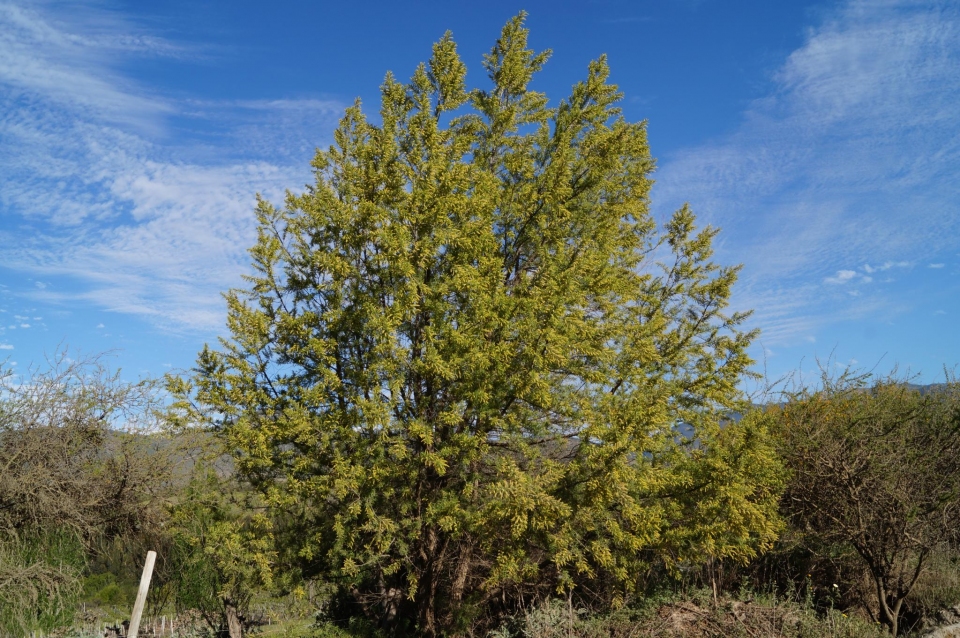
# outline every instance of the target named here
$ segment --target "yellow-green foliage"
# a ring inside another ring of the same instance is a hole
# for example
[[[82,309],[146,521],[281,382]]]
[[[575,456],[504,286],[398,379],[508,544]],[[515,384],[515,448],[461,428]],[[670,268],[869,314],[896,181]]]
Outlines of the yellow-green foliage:
[[[659,230],[648,209],[653,167],[644,124],[624,121],[604,57],[594,62],[569,96],[553,107],[528,85],[549,55],[528,50],[522,15],[510,21],[483,63],[490,82],[486,89],[467,90],[465,71],[449,33],[434,45],[432,57],[405,84],[386,76],[378,123],[368,120],[358,103],[346,110],[331,147],[313,160],[317,183],[279,208],[260,200],[250,288],[228,292],[230,338],[201,354],[195,378],[173,384],[187,418],[200,418],[220,429],[235,452],[238,470],[261,487],[274,511],[293,513],[302,530],[293,536],[300,564],[337,579],[365,611],[389,623],[412,617],[426,635],[452,625],[463,606],[508,605],[533,591],[564,591],[596,578],[612,584],[609,603],[621,601],[651,557],[675,565],[708,556],[748,558],[775,538],[778,471],[762,421],[722,424],[727,413],[743,408],[737,386],[751,363],[745,351],[754,334],[738,330],[746,315],[726,311],[738,268],[711,263],[713,228],[697,230],[692,212],[683,207]]]
[[[211,475],[203,479],[193,481],[171,512],[169,530],[173,540],[171,550],[174,575],[174,601],[179,610],[196,610],[215,633],[228,625],[228,616],[233,613],[245,614],[254,595],[272,585],[275,556],[271,525],[264,515],[249,507],[251,499],[231,491],[229,481],[224,482]]]

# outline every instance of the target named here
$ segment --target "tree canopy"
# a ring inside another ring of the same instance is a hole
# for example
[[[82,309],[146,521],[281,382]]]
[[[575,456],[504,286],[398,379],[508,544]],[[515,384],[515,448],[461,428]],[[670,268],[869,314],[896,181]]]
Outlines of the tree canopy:
[[[778,468],[761,420],[729,420],[744,403],[738,385],[748,370],[746,314],[727,309],[738,268],[711,262],[714,228],[697,229],[693,213],[684,206],[660,227],[648,209],[653,168],[644,124],[624,120],[604,56],[590,64],[585,78],[556,106],[530,85],[550,54],[529,50],[522,14],[508,22],[483,64],[490,84],[468,90],[465,68],[448,33],[406,84],[386,75],[378,118],[368,119],[358,102],[346,110],[329,149],[314,157],[315,183],[280,206],[258,201],[259,229],[247,288],[227,292],[229,338],[201,353],[193,379],[172,381],[185,419],[205,422],[221,432],[235,454],[238,471],[261,490],[275,513],[283,513],[286,554],[305,576],[332,580],[344,600],[399,635],[414,630],[426,636],[467,630],[482,610],[508,612],[525,602],[559,591],[620,605],[652,563],[675,569],[708,556],[746,559],[776,538]]]

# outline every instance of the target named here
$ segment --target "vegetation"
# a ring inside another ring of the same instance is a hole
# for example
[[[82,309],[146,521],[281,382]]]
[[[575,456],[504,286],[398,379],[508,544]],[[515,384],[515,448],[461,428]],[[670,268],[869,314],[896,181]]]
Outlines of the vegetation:
[[[156,382],[125,383],[95,360],[72,361],[63,354],[46,369],[34,370],[29,383],[19,383],[8,371],[0,375],[0,584],[0,634],[21,635],[34,630],[47,630],[70,620],[80,592],[83,570],[97,547],[123,535],[134,535],[149,526],[160,516],[158,497],[167,489],[167,466],[149,439],[136,435],[156,426],[154,409],[159,407]]]
[[[672,568],[708,557],[748,560],[776,538],[777,460],[758,425],[722,421],[745,404],[737,386],[751,362],[745,351],[754,335],[738,330],[746,314],[725,312],[738,269],[710,262],[713,229],[696,230],[692,212],[682,208],[659,231],[648,211],[651,160],[644,125],[625,122],[615,104],[621,99],[602,57],[556,108],[528,86],[549,55],[529,50],[521,16],[509,22],[484,62],[490,88],[467,90],[464,65],[449,34],[435,45],[431,59],[404,85],[388,75],[381,89],[380,124],[370,123],[356,103],[335,132],[336,144],[314,159],[316,184],[278,209],[261,200],[250,288],[227,294],[230,336],[219,351],[204,350],[191,384],[174,384],[185,419],[208,424],[229,441],[242,476],[259,488],[275,513],[295,514],[304,524],[292,550],[302,571],[333,576],[343,599],[389,633],[432,635],[482,630],[501,615],[558,591],[591,599],[591,604],[619,606],[637,588],[636,577],[653,562]]]
[[[217,635],[226,634],[233,638],[239,638],[251,619],[251,605],[255,593],[271,586],[273,545],[269,522],[239,493],[229,478],[224,479],[210,473],[204,480],[195,480],[189,484],[171,514],[171,560],[177,575],[173,585],[175,607],[180,611],[197,610],[208,628]]]
[[[951,385],[923,395],[900,381],[847,375],[834,380],[825,377],[823,387],[815,392],[802,391],[779,413],[781,454],[794,476],[783,500],[783,510],[810,539],[821,545],[840,544],[851,546],[870,572],[875,598],[872,616],[896,634],[900,609],[921,575],[933,551],[960,536],[960,387]]]
[[[511,638],[518,635],[527,638],[599,638],[631,636],[637,638],[752,638],[756,636],[767,636],[781,638],[879,638],[886,634],[874,623],[833,609],[820,613],[807,602],[782,599],[771,595],[727,596],[715,601],[710,590],[692,590],[684,593],[655,598],[611,614],[594,614],[582,609],[572,611],[558,599],[528,611],[507,623],[490,635],[495,638]]]
[[[484,63],[487,88],[470,90],[452,38],[444,35],[407,84],[386,76],[378,120],[368,120],[358,103],[346,111],[331,148],[316,154],[316,184],[277,207],[258,202],[259,234],[248,288],[227,293],[229,338],[202,352],[191,377],[167,377],[167,395],[155,381],[125,382],[94,358],[76,362],[64,357],[22,379],[0,375],[0,635],[21,636],[113,621],[130,606],[146,549],[159,551],[148,614],[176,616],[178,636],[238,637],[256,630],[266,635],[386,638],[406,636],[764,636],[864,638],[908,632],[960,601],[960,385],[954,381],[922,391],[901,380],[848,373],[753,406],[739,389],[751,374],[744,314],[727,310],[739,268],[712,262],[713,228],[699,229],[686,207],[659,226],[648,212],[652,160],[643,125],[624,121],[602,57],[555,107],[529,86],[549,54],[529,51],[522,15],[508,22]]]

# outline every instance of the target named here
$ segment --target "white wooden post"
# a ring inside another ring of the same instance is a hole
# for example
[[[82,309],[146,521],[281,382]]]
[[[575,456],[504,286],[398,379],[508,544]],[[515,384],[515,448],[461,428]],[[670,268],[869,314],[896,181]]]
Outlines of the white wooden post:
[[[156,556],[156,552],[152,551],[148,551],[130,623],[128,638],[137,638],[140,620],[145,604]]]

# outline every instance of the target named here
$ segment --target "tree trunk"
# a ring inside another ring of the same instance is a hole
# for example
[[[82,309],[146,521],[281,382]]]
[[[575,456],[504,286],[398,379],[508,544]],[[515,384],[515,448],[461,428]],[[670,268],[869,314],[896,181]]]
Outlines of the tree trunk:
[[[227,622],[227,627],[230,638],[242,638],[243,630],[239,614],[235,604],[232,600],[228,599],[224,601],[225,614]]]
[[[438,536],[435,529],[431,527],[426,530],[420,552],[423,565],[418,584],[416,600],[418,609],[419,635],[429,638],[434,638],[438,632],[436,613],[436,596],[439,577],[440,558],[437,554]]]
[[[881,579],[875,578],[878,600],[878,618],[881,624],[885,625],[889,630],[892,636],[896,636],[898,631],[898,618],[903,599],[898,597],[891,608],[890,601],[891,595],[886,589]]]
[[[461,551],[451,587],[451,595],[454,605],[458,606],[462,601],[463,596],[472,563],[472,554],[473,546],[468,538]]]
[[[437,581],[431,565],[428,569],[424,570],[421,581],[418,585],[417,603],[419,608],[419,635],[429,638],[434,638],[438,632],[436,614],[436,589]]]
[[[903,602],[903,598],[898,598],[896,602],[892,611],[892,616],[891,633],[894,637],[898,634],[899,616],[899,612]]]

